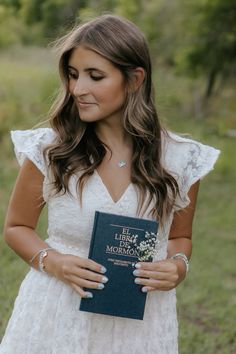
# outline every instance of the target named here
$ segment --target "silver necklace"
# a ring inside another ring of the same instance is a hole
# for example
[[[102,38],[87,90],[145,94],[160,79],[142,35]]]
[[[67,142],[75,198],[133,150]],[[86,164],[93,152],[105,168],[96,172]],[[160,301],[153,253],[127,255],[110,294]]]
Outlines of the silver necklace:
[[[119,160],[118,164],[117,164],[119,168],[125,167],[127,163],[125,163],[127,162],[123,160]]]

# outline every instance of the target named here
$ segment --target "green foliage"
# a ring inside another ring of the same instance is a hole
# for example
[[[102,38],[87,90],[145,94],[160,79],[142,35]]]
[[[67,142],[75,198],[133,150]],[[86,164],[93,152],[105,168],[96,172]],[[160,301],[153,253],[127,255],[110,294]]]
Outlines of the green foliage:
[[[19,9],[20,7],[20,1],[22,0],[1,0],[0,2],[0,6],[2,5],[6,7],[10,7],[12,8]]]
[[[141,2],[140,0],[128,0],[130,1],[122,0],[117,0],[117,4],[115,8],[115,12],[120,15],[130,19],[131,20],[135,20],[140,12]]]
[[[75,1],[70,1],[70,2],[63,0],[48,0],[43,3],[42,8],[43,19],[42,23],[43,31],[44,35],[50,37],[56,37],[63,32],[63,28],[70,26],[74,22],[77,12],[81,5],[81,2]]]
[[[208,71],[214,68],[217,70],[221,71],[231,64],[236,62],[236,8],[234,0],[223,0],[212,1],[208,0],[201,6],[195,7],[198,12],[199,19],[197,29],[197,36],[198,40],[194,43],[194,47],[189,55],[189,61],[192,68],[196,71],[201,70]]]
[[[19,36],[22,32],[22,28],[23,26],[16,16],[16,11],[14,8],[1,5],[0,6],[0,48],[4,48],[14,44],[18,42],[19,40]]]
[[[193,75],[202,75],[206,76],[208,81],[205,96],[208,97],[212,94],[218,74],[225,78],[236,74],[235,66],[236,60],[236,8],[234,0],[204,0],[198,3],[192,3],[188,4],[188,10],[189,20],[185,19],[185,23],[188,31],[187,40],[183,49],[185,53],[184,60],[189,73]],[[187,2],[184,0],[183,5]]]
[[[40,1],[34,0],[21,0],[21,8],[19,12],[23,22],[34,31],[29,36],[24,38],[24,42],[30,42],[42,43],[50,41],[56,37],[62,34],[66,27],[71,27],[71,25],[74,21],[79,8],[84,5],[84,1],[79,2],[75,0],[68,1],[64,0],[44,0]]]
[[[20,48],[15,48],[10,50],[7,54],[2,54],[1,58],[0,73],[1,80],[5,83],[1,87],[0,93],[1,97],[0,122],[0,141],[10,129],[25,128],[31,124],[35,125],[40,121],[44,120],[52,100],[52,93],[56,86],[57,80],[55,77],[55,69],[52,71],[52,59],[48,53],[43,50],[35,48],[28,49],[26,54],[26,49]],[[25,58],[27,58],[27,66],[25,63]],[[44,63],[43,67],[41,64],[42,60]]]
[[[32,25],[43,20],[42,12],[42,7],[45,2],[45,0],[40,1],[34,0],[21,0],[21,7],[20,14],[22,18],[23,22],[24,22],[28,25]]]
[[[34,0],[2,0],[0,8],[0,48],[19,42],[26,44],[37,44],[44,45],[58,37],[79,20],[87,20],[105,12],[117,13],[128,18],[133,21],[143,30],[148,40],[153,58],[159,63],[163,63],[167,66],[174,66],[177,72],[186,72],[194,76],[205,76],[207,80],[206,96],[210,96],[212,92],[219,74],[225,78],[235,76],[236,42],[236,13],[235,0],[201,0],[197,2],[193,0],[157,0],[146,1],[142,0],[68,0],[44,0],[40,1]]]

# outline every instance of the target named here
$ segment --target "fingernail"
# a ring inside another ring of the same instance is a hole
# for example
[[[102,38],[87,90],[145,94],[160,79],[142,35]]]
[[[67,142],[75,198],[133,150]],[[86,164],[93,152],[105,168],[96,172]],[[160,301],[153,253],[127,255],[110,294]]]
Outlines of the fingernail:
[[[136,276],[140,274],[140,271],[138,270],[134,270],[133,272],[133,276],[134,275]]]
[[[86,294],[86,298],[93,298],[93,294],[91,292],[87,292]]]
[[[141,268],[141,265],[138,263],[136,263],[135,266],[137,268]]]
[[[107,283],[108,282],[108,278],[105,276],[103,276],[101,281],[103,282],[101,283]]]
[[[106,273],[107,269],[103,266],[101,268],[101,273]]]
[[[146,289],[145,287],[141,289],[143,291],[141,292],[147,293],[148,289],[147,291],[147,287]]]
[[[104,289],[104,284],[100,283],[101,284],[98,284],[97,288],[100,289]]]
[[[133,281],[137,284],[140,284],[141,282],[141,280],[137,278]]]

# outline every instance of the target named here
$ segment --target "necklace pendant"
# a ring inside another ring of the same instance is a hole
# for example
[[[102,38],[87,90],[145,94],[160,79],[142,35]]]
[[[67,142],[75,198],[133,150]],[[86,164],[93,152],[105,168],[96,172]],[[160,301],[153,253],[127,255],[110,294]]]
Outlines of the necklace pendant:
[[[124,160],[120,160],[118,163],[118,167],[120,167],[121,168],[126,166],[126,162]]]

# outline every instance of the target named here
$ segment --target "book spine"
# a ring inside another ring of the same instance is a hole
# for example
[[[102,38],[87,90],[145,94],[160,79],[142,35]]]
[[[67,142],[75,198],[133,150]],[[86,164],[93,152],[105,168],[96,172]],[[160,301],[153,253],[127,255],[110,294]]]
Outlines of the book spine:
[[[88,258],[91,259],[93,254],[93,251],[95,240],[96,231],[98,223],[99,213],[100,215],[99,211],[95,211],[94,221],[92,233],[90,246]]]

